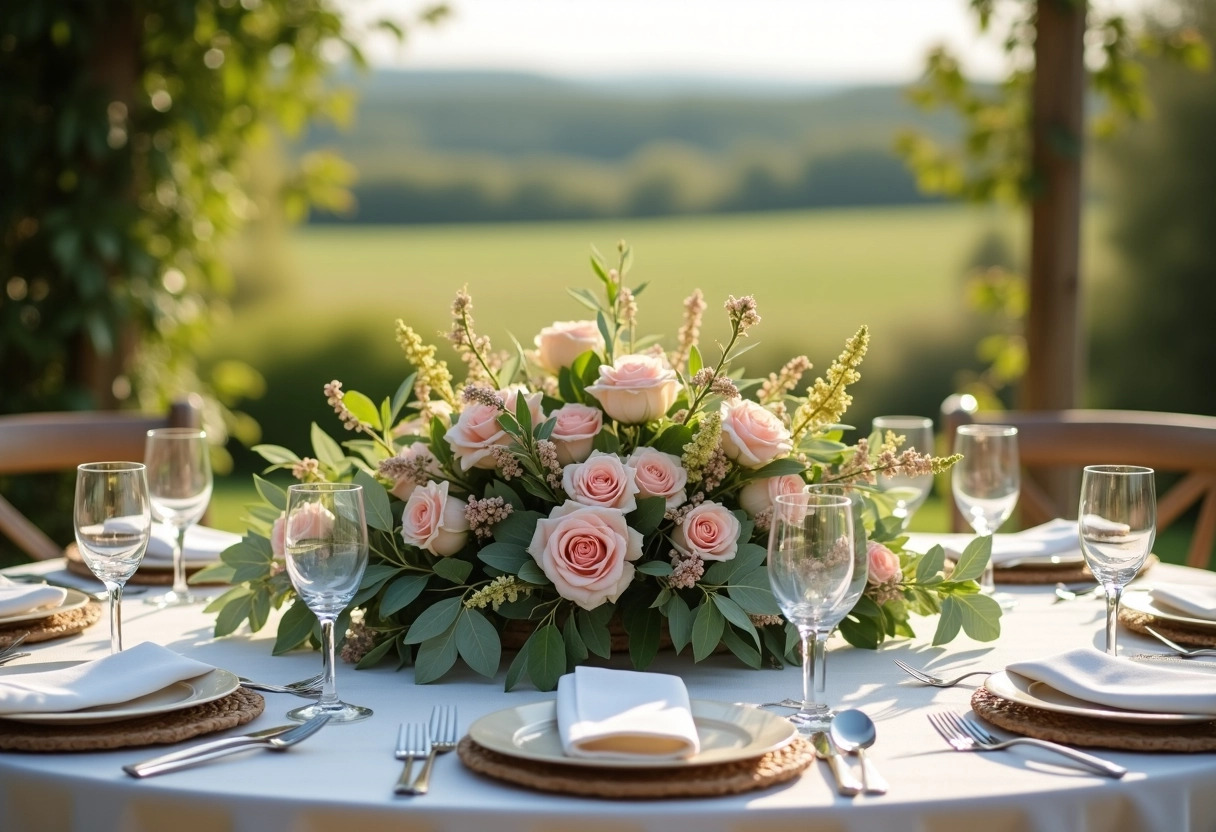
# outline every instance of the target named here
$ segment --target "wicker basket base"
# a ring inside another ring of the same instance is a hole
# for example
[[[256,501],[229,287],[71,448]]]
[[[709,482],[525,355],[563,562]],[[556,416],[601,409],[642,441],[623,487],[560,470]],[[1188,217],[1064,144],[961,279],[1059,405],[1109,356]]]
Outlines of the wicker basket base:
[[[52,640],[76,634],[91,626],[100,620],[102,607],[98,602],[90,602],[81,607],[65,612],[55,614],[39,620],[16,623],[0,627],[0,649],[6,647],[19,637],[25,634],[25,643],[29,644]]]

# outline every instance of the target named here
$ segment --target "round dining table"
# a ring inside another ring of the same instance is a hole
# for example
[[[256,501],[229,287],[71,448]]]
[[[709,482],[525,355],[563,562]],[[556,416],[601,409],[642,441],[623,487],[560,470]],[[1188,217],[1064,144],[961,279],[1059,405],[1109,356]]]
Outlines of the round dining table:
[[[78,753],[0,753],[0,828],[6,832],[69,830],[78,832],[378,832],[382,830],[532,832],[678,832],[895,831],[1015,832],[1022,830],[1080,832],[1216,830],[1216,754],[1142,753],[1097,749],[1093,752],[1130,770],[1119,780],[1098,776],[1037,749],[965,754],[950,750],[926,717],[936,711],[965,712],[982,675],[945,689],[915,683],[892,662],[896,658],[943,676],[973,670],[999,671],[1013,661],[1047,656],[1073,647],[1104,645],[1104,601],[1094,597],[1060,602],[1048,586],[1004,587],[1016,604],[1004,615],[1000,639],[982,644],[961,635],[948,645],[932,647],[934,620],[914,620],[917,637],[889,640],[877,650],[856,649],[833,637],[828,650],[826,694],[833,707],[862,709],[877,724],[877,740],[868,754],[891,786],[887,795],[839,796],[824,761],[816,761],[792,782],[730,796],[690,799],[618,800],[538,792],[482,776],[465,768],[455,752],[438,756],[426,796],[398,796],[392,791],[402,766],[393,756],[400,723],[426,720],[435,705],[455,705],[462,733],[479,716],[554,697],[530,688],[503,691],[508,655],[495,679],[482,677],[461,666],[437,683],[415,686],[411,669],[384,665],[362,671],[340,663],[337,684],[342,699],[372,708],[375,715],[361,722],[330,726],[283,753],[255,750],[140,781],[126,775],[121,767],[191,743]],[[285,683],[320,671],[321,656],[305,649],[273,657],[275,620],[262,630],[214,638],[214,617],[200,605],[159,609],[134,595],[122,603],[125,646],[149,641],[257,681]],[[724,654],[696,663],[685,654],[662,654],[650,669],[682,676],[692,698],[759,704],[801,694],[799,668],[751,670]],[[104,619],[77,636],[29,646],[32,655],[17,663],[96,659],[109,654],[109,633]],[[292,695],[266,694],[265,711],[251,723],[215,736],[236,735],[285,723],[284,713],[302,701]],[[1216,585],[1213,573],[1160,564],[1141,580]],[[1164,652],[1153,639],[1120,629],[1121,653]],[[9,572],[59,574],[63,564],[52,561],[13,568]],[[627,669],[628,657],[614,656],[608,665]]]

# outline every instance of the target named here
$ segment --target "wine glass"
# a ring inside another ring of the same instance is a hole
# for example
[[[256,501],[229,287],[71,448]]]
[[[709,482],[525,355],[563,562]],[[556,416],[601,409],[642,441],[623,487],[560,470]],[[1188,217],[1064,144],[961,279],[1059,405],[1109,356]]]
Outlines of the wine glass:
[[[952,490],[956,505],[978,535],[992,536],[1012,514],[1018,500],[1020,489],[1020,470],[1016,428],[1012,426],[968,424],[958,427],[953,451],[964,456],[952,469]],[[991,595],[996,591],[991,557],[980,580],[981,591]]]
[[[295,591],[320,621],[324,662],[323,690],[319,702],[288,711],[287,717],[303,722],[321,714],[329,714],[331,723],[355,722],[371,716],[371,709],[341,702],[336,693],[334,625],[338,616],[349,604],[359,588],[368,561],[368,538],[361,485],[340,483],[306,483],[289,486],[286,511],[284,543],[287,571]]]
[[[912,516],[928,497],[933,485],[933,474],[912,477],[901,475],[892,476],[879,474],[878,485],[883,492],[893,492],[896,503],[891,515],[901,518],[902,528],[907,528]],[[913,416],[879,416],[872,421],[872,430],[885,434],[888,430],[905,438],[900,450],[914,449],[923,454],[932,454],[934,447],[933,422],[929,418]]]
[[[121,620],[121,598],[124,585],[138,567],[145,553],[151,530],[151,517],[145,465],[133,462],[100,462],[78,465],[73,516],[75,537],[82,559],[108,591],[110,606],[111,653],[122,651]]]
[[[1124,588],[1142,568],[1154,543],[1156,520],[1155,476],[1152,468],[1116,465],[1097,465],[1084,467],[1079,505],[1078,524],[1082,551],[1092,573],[1105,590],[1107,601],[1106,634],[1106,653],[1117,655],[1116,629],[1120,599]]]
[[[794,624],[801,638],[803,661],[803,693],[797,712],[791,716],[802,731],[810,733],[827,730],[833,716],[831,709],[823,702],[825,653],[824,638],[849,610],[846,601],[854,571],[854,525],[851,501],[846,496],[805,492],[776,496],[769,535],[767,569],[774,595],[787,620]]]
[[[186,428],[163,428],[148,430],[145,447],[145,463],[147,467],[149,497],[154,518],[175,528],[176,534],[172,555],[173,571],[172,589],[164,594],[147,599],[148,603],[163,607],[195,603],[198,599],[191,593],[186,582],[184,547],[187,530],[201,519],[210,501],[213,485],[209,448],[206,433],[202,430]]]

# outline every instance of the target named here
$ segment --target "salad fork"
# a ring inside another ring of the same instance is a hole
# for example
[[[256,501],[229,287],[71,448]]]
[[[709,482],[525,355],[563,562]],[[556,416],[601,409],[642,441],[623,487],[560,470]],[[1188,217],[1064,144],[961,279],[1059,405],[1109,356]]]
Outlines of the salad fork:
[[[972,676],[980,675],[987,676],[991,675],[992,671],[981,670],[968,672],[953,678],[947,679],[926,673],[898,659],[893,659],[894,663],[903,671],[924,684],[936,687],[951,687]]]
[[[141,778],[166,773],[253,747],[263,747],[278,751],[283,751],[302,741],[318,731],[329,721],[329,715],[322,714],[303,724],[274,728],[248,735],[212,741],[184,750],[163,755],[140,763],[124,766],[123,770],[132,777]]]
[[[19,646],[28,638],[29,632],[27,631],[11,641],[0,650],[0,664],[18,656],[13,654]]]
[[[1028,745],[1055,752],[1085,766],[1096,773],[1115,778],[1121,778],[1127,773],[1127,769],[1102,759],[1053,742],[1027,737],[1019,737],[1002,741],[971,721],[948,712],[929,713],[928,719],[933,727],[954,750],[983,752],[1001,750],[1017,745]]]
[[[395,758],[404,762],[403,770],[394,788],[395,794],[417,794],[412,787],[412,772],[414,759],[424,757],[429,758],[432,750],[431,742],[426,723],[420,722],[400,724]]]
[[[245,687],[254,690],[273,693],[287,693],[305,697],[313,697],[319,695],[321,691],[320,684],[323,676],[319,674],[315,676],[281,685],[257,682],[243,677],[238,677],[238,681]]]
[[[1178,644],[1149,627],[1145,627],[1146,631],[1170,648],[1178,655],[1187,658],[1203,656],[1216,656],[1216,649],[1204,648],[1199,648],[1191,649]]]
[[[455,706],[436,706],[432,711],[430,719],[430,731],[431,747],[422,771],[409,789],[409,794],[424,795],[429,791],[429,779],[436,755],[456,749],[458,739],[457,724],[457,714]]]

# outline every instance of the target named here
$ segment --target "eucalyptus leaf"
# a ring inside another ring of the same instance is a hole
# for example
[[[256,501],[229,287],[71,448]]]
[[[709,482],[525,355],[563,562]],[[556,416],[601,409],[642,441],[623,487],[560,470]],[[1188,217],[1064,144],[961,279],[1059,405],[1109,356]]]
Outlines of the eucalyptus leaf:
[[[915,581],[922,584],[926,583],[943,571],[945,560],[945,550],[939,545],[935,545],[926,553],[918,559],[916,564]]]
[[[969,580],[978,580],[982,575],[989,561],[991,554],[992,536],[976,536],[964,549],[949,577],[951,581],[957,582]]]
[[[623,611],[622,622],[629,637],[628,647],[632,665],[636,670],[645,670],[657,654],[661,638],[662,616],[658,610],[648,607],[636,606]]]
[[[388,653],[394,646],[395,640],[391,638],[385,638],[370,650],[357,662],[356,669],[361,670],[372,667],[379,663]]]
[[[382,618],[386,618],[405,608],[417,598],[425,590],[430,576],[410,573],[401,575],[392,581],[388,586],[380,602],[379,613]]]
[[[405,639],[405,643],[410,644],[421,643],[446,631],[453,625],[463,609],[463,603],[461,597],[452,597],[437,602],[428,607],[420,613],[408,630]]]
[[[534,685],[541,691],[549,691],[555,688],[559,679],[566,671],[566,653],[564,639],[556,626],[549,624],[538,629],[529,641],[528,650],[528,673]]]
[[[454,621],[445,631],[421,643],[417,651],[414,664],[414,674],[415,684],[427,684],[437,680],[447,673],[454,665],[458,655],[457,628]]]
[[[489,544],[477,552],[477,556],[479,560],[505,573],[517,574],[522,565],[533,560],[527,549],[520,545],[514,543],[496,542]]]
[[[550,586],[551,582],[534,560],[530,559],[521,565],[517,574],[519,579],[528,583],[540,586]]]
[[[566,650],[568,665],[574,665],[585,661],[589,654],[587,646],[578,629],[576,615],[569,615],[563,624],[562,632]]]
[[[498,632],[480,611],[465,609],[458,618],[455,632],[457,648],[461,659],[474,671],[486,677],[492,677],[497,673],[501,654],[501,644]]]
[[[534,535],[537,522],[541,519],[542,515],[534,511],[513,511],[510,515],[495,525],[493,531],[494,540],[501,543],[511,543],[525,548],[530,545]]]
[[[448,557],[438,559],[432,567],[435,573],[453,584],[462,585],[474,569],[473,564],[457,557]]]
[[[726,624],[725,619],[715,604],[709,601],[704,601],[697,609],[693,621],[691,642],[693,647],[694,660],[698,662],[712,654],[717,647]]]
[[[726,596],[715,593],[710,596],[714,604],[722,614],[724,618],[736,627],[751,636],[758,651],[760,646],[760,639],[754,625],[740,605]]]
[[[317,424],[313,423],[311,427],[311,440],[313,449],[317,459],[322,463],[335,469],[342,469],[345,464],[345,456],[339,444],[321,429]]]
[[[638,573],[660,577],[667,577],[673,573],[673,568],[670,563],[663,561],[647,561],[636,566],[635,569]]]
[[[726,590],[728,595],[749,614],[758,615],[778,615],[781,611],[774,597],[766,569],[762,567],[753,570],[743,575],[735,576]]]
[[[504,690],[510,693],[527,670],[530,647],[535,634],[534,632],[519,650],[509,666],[505,677]]]
[[[730,626],[724,629],[721,642],[726,645],[729,650],[745,664],[755,669],[761,669],[762,661],[758,635],[756,639],[756,647],[748,643]]]
[[[626,516],[630,526],[643,535],[648,535],[655,531],[663,521],[666,510],[666,500],[662,497],[642,497],[637,499],[637,508]]]
[[[611,654],[611,635],[607,623],[607,619],[598,618],[592,615],[587,611],[580,608],[574,614],[577,620],[579,632],[588,650],[592,653],[603,658],[609,658]]]
[[[675,652],[680,653],[689,642],[691,638],[693,622],[692,614],[687,602],[676,593],[672,593],[664,609],[667,620],[668,630]]]
[[[274,465],[293,465],[301,461],[299,456],[294,452],[281,446],[266,444],[260,444],[252,447],[252,450]]]
[[[383,426],[379,411],[373,401],[364,394],[354,390],[344,391],[342,402],[353,416],[361,422],[369,425],[376,430],[381,430]]]
[[[302,599],[298,599],[284,612],[280,619],[272,655],[281,655],[299,647],[304,644],[317,626],[318,622],[316,616],[307,606]]]
[[[262,498],[264,500],[280,512],[286,511],[287,493],[284,489],[255,474],[253,476],[255,489]]]
[[[362,486],[364,506],[367,524],[370,528],[391,533],[395,530],[396,521],[391,511],[388,495],[383,486],[371,475],[360,469],[356,473],[354,479],[355,484]]]

